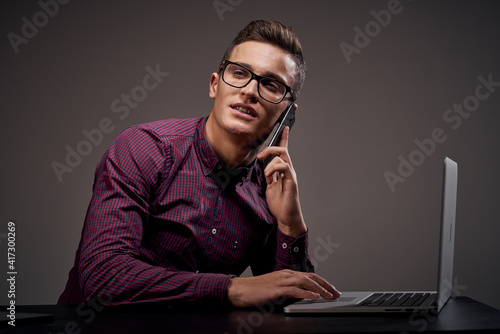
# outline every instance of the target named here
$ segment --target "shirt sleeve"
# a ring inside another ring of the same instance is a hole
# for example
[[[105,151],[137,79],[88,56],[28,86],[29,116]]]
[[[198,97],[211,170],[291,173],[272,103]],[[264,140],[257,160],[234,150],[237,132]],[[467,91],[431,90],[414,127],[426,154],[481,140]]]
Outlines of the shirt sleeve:
[[[227,287],[232,275],[173,271],[140,260],[140,246],[157,185],[170,169],[168,145],[153,131],[144,128],[132,127],[120,134],[105,154],[97,167],[93,189],[93,194],[88,210],[82,235],[80,260],[78,268],[79,283],[85,300],[106,296],[110,304],[115,304],[168,301],[227,301]]]
[[[288,269],[305,272],[314,272],[314,267],[310,260],[308,252],[308,233],[307,231],[302,235],[296,238],[284,234],[280,230],[275,222],[275,227],[268,240],[259,253],[254,259],[251,265],[252,272],[255,276],[279,270]]]
[[[279,228],[277,228],[277,243],[276,260],[274,268],[275,271],[285,269],[290,269],[298,271],[310,272],[314,272],[314,268],[309,258],[308,251],[308,233],[307,231],[302,235],[296,238],[283,234]]]

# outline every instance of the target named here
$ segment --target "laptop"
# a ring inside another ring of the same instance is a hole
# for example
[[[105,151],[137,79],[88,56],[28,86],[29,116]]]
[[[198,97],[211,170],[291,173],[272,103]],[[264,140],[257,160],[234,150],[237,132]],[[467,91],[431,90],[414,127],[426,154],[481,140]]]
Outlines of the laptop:
[[[315,299],[305,299],[286,306],[283,311],[288,314],[335,313],[343,312],[352,313],[362,312],[367,313],[387,312],[396,313],[420,312],[439,313],[450,297],[453,278],[454,241],[458,172],[458,164],[446,156],[444,160],[443,182],[442,188],[441,220],[437,291],[403,291],[369,292],[342,292],[341,297],[335,300]]]

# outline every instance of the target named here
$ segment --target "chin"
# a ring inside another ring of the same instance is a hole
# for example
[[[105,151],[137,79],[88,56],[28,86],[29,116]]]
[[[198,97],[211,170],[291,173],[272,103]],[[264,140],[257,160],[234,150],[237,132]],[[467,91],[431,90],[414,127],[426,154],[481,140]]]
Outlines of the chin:
[[[238,134],[250,134],[254,132],[258,127],[256,122],[250,122],[247,120],[241,119],[235,116],[231,115],[227,115],[223,121],[223,125],[226,130],[231,133]]]
[[[253,135],[256,131],[254,127],[250,126],[247,124],[243,124],[243,122],[240,122],[236,120],[237,121],[231,121],[227,123],[225,127],[227,131],[235,135],[248,136]]]

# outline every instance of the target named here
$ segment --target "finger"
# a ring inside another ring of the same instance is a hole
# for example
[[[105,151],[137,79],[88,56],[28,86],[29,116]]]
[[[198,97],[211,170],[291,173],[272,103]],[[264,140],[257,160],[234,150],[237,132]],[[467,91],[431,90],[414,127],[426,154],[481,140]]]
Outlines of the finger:
[[[335,287],[322,277],[314,273],[307,273],[294,271],[287,269],[273,273],[273,275],[279,275],[282,277],[281,284],[281,293],[285,293],[285,296],[291,298],[299,298],[316,299],[320,297],[327,299],[335,299],[340,296],[340,292],[335,289]]]
[[[309,277],[323,288],[333,295],[333,299],[340,297],[341,293],[331,284],[325,279],[322,277],[316,274],[312,273],[308,274],[310,275]]]
[[[302,284],[303,284],[302,288],[318,294],[323,298],[326,299],[331,299],[335,298],[335,294],[326,289],[331,287],[325,287],[323,286],[318,282],[310,277],[306,277],[306,279],[304,279]]]
[[[280,288],[281,291],[278,290],[280,295],[286,298],[297,299],[317,299],[321,297],[322,296],[318,293],[317,293],[300,288],[292,286],[287,286],[289,287],[284,287]]]
[[[339,298],[341,294],[332,284],[322,277],[313,273],[309,273],[309,278],[314,281],[324,289],[328,291],[328,292],[332,294],[333,299]]]
[[[264,170],[264,176],[268,177],[274,175],[272,174],[277,174],[281,177],[286,177],[290,179],[291,180],[296,180],[296,174],[291,163],[288,163],[285,161],[280,157],[275,157]]]
[[[272,184],[276,179],[275,175],[273,174],[264,174],[265,176],[267,186],[268,185]]]
[[[289,162],[290,160],[287,150],[285,147],[277,146],[269,146],[271,147],[266,147],[263,151],[258,154],[257,157],[259,160],[263,160],[267,158],[267,157],[271,155],[275,156],[280,157],[284,160],[283,161]]]
[[[269,185],[275,182],[279,181],[280,178],[284,178],[286,176],[285,173],[289,173],[290,167],[280,159],[281,158],[275,157],[269,164],[264,171],[264,176],[266,180],[266,184]]]
[[[291,169],[290,165],[285,162],[280,158],[276,156],[266,168],[264,172],[264,173],[266,177],[271,176],[277,173],[281,174],[285,174],[289,175],[291,173]]]
[[[285,126],[282,133],[280,140],[279,146],[282,147],[288,148],[288,141],[290,129],[288,126]]]
[[[292,281],[288,281],[288,284],[294,286],[299,287],[308,291],[319,294],[322,298],[327,299],[335,299],[340,297],[340,292],[336,288],[323,278],[313,273],[293,272],[289,278]]]

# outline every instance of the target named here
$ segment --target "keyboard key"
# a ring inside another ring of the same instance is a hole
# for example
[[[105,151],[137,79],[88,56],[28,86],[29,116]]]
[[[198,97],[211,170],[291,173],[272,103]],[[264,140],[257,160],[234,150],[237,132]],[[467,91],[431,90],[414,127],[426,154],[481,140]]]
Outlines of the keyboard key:
[[[404,301],[403,306],[413,306],[413,305],[418,299],[422,297],[423,294],[421,293],[415,293],[414,295],[405,302]]]
[[[373,302],[380,298],[383,294],[381,293],[375,293],[373,294],[363,301],[362,302],[360,305],[364,306],[368,306],[369,305]]]
[[[425,293],[411,306],[420,306],[430,295],[430,293]]]
[[[391,306],[400,306],[408,300],[412,295],[411,293],[404,293],[399,299],[394,302]]]
[[[401,293],[395,293],[389,298],[387,300],[380,304],[380,306],[389,306],[397,300],[404,294]]]

